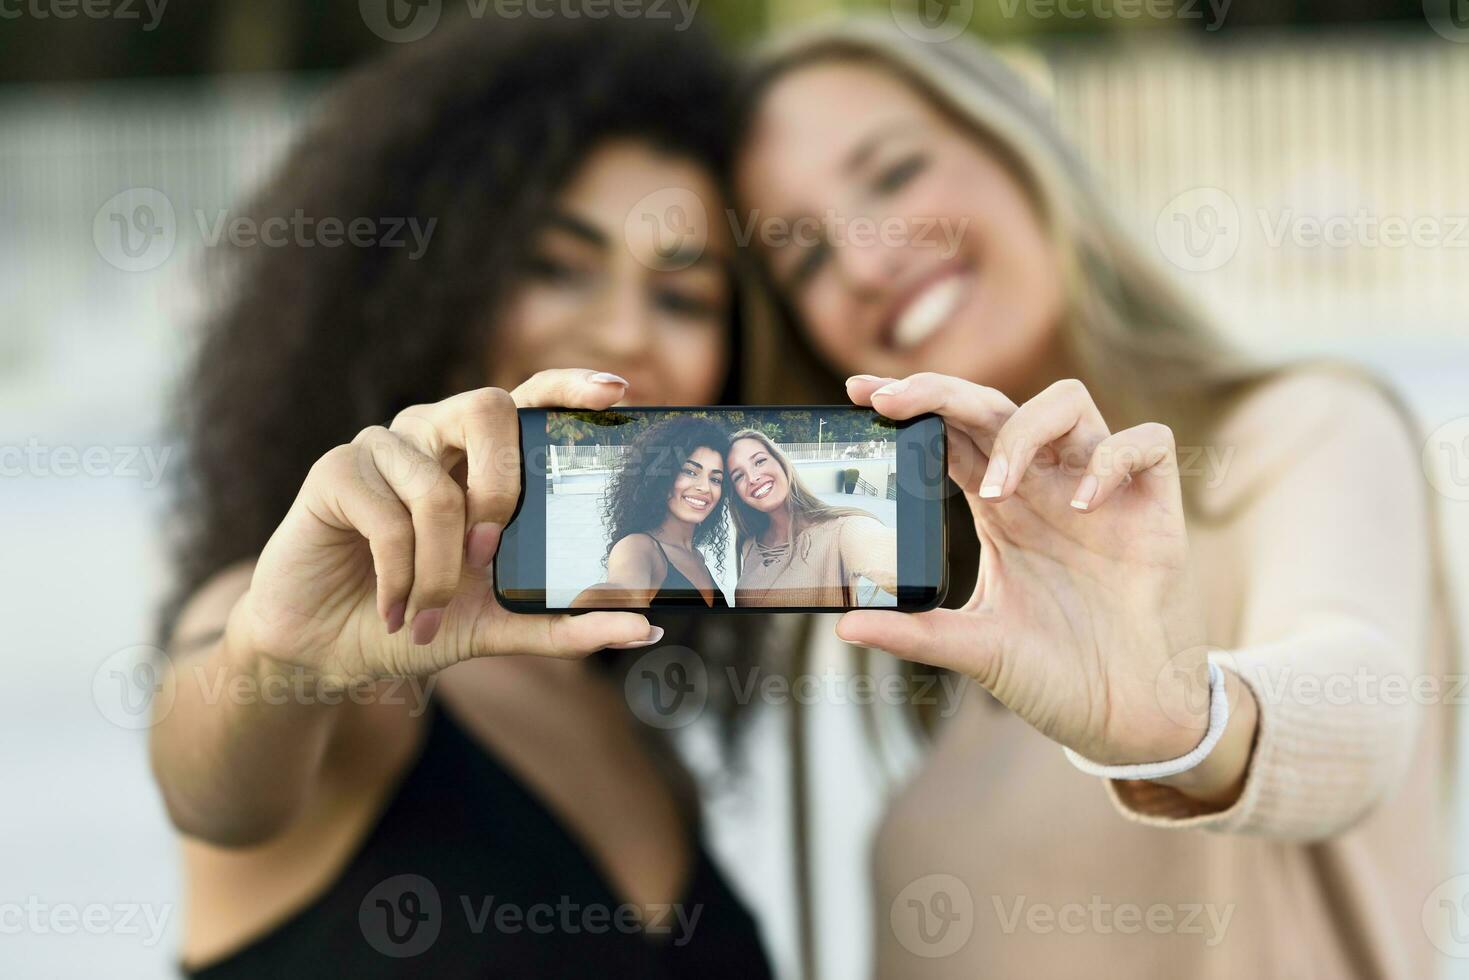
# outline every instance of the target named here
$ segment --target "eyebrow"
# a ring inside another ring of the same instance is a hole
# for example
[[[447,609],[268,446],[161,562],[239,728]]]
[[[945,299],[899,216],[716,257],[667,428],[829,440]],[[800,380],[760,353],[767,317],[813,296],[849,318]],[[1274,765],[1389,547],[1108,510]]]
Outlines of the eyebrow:
[[[605,249],[609,244],[608,236],[601,230],[589,222],[575,215],[559,210],[550,212],[546,219],[546,226],[565,232],[589,244]]]
[[[898,120],[872,132],[855,147],[843,163],[842,168],[844,172],[850,174],[860,169],[869,162],[872,156],[885,140],[906,129],[915,128],[916,124],[911,120]]]
[[[687,465],[691,465],[703,471],[704,466],[690,457],[684,461]],[[723,474],[724,470],[719,467],[713,467],[709,472]]]

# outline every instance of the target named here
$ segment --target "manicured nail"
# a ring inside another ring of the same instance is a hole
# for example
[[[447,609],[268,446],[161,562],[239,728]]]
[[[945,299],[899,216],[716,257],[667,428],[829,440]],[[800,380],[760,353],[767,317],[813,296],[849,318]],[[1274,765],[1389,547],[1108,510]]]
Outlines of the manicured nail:
[[[395,634],[403,628],[406,611],[406,602],[399,602],[389,609],[386,620],[387,631],[389,635]]]
[[[1097,492],[1099,484],[1096,476],[1088,473],[1081,482],[1071,503],[1072,507],[1078,510],[1085,510],[1089,507]]]
[[[604,384],[613,384],[628,387],[630,383],[625,379],[615,374],[604,372],[600,372],[590,376],[589,381],[593,383]]]
[[[993,499],[1001,496],[1008,471],[1008,465],[1006,460],[1001,454],[992,457],[981,485],[980,492],[980,497],[986,499]]]
[[[492,560],[502,532],[502,526],[492,522],[482,522],[473,526],[467,535],[466,560],[470,566],[478,568],[487,568]]]
[[[614,650],[625,650],[636,649],[654,645],[662,639],[665,631],[662,627],[652,626],[648,637],[644,640],[612,645],[606,648]]]
[[[909,383],[907,380],[899,380],[890,383],[876,390],[873,394],[874,397],[881,395],[897,395],[907,390]]]
[[[424,646],[432,642],[440,629],[444,615],[444,609],[423,610],[417,613],[412,624],[412,640],[415,645]]]
[[[859,374],[848,378],[846,382],[847,385],[851,385],[855,382],[871,382],[881,380],[875,376],[864,374]]]

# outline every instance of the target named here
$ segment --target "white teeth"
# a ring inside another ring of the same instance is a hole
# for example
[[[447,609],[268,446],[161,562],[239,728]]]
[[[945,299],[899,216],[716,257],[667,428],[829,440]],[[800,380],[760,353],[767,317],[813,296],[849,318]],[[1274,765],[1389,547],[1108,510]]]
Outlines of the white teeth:
[[[709,502],[701,499],[685,496],[681,498],[691,506],[701,510],[708,508]]]
[[[894,346],[906,348],[915,346],[937,331],[955,311],[963,298],[969,281],[967,276],[953,275],[933,285],[913,301],[897,322],[893,336]]]
[[[758,488],[751,493],[751,496],[756,499],[762,499],[769,494],[773,486],[773,483],[767,483]]]

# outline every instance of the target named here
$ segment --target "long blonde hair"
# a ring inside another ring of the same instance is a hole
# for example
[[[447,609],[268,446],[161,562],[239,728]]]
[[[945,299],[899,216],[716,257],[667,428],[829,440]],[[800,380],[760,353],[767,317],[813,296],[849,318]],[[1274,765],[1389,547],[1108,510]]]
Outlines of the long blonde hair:
[[[730,438],[730,446],[741,439],[752,439],[760,442],[787,478],[789,490],[785,506],[791,515],[792,550],[799,549],[804,539],[804,532],[813,526],[846,516],[870,517],[869,512],[858,508],[834,506],[824,502],[806,486],[788,459],[763,432],[747,428],[734,433]],[[767,515],[748,506],[735,494],[731,499],[731,512],[736,529],[736,568],[742,572],[745,543],[757,540],[769,527],[770,519]]]
[[[1276,374],[1229,345],[1202,314],[1140,249],[1116,218],[1085,167],[1052,121],[1050,110],[999,57],[972,39],[937,44],[915,40],[888,22],[858,18],[797,32],[768,47],[751,73],[744,96],[746,122],[766,91],[785,74],[814,63],[847,61],[873,65],[907,82],[1008,164],[1027,191],[1061,257],[1065,310],[1060,328],[1064,350],[1117,429],[1155,418],[1174,426],[1181,439],[1202,439],[1237,395]],[[761,403],[839,395],[839,381],[781,316],[754,317],[750,325],[750,363],[761,366],[752,396]]]
[[[1113,431],[1153,419],[1172,426],[1180,445],[1205,446],[1234,406],[1258,386],[1302,365],[1267,365],[1247,357],[1229,342],[1126,232],[1082,162],[1053,122],[1051,111],[997,55],[970,37],[939,44],[917,41],[886,21],[847,20],[795,32],[768,46],[751,70],[744,95],[743,124],[746,129],[764,93],[785,74],[824,61],[858,63],[884,70],[914,88],[1003,161],[1023,184],[1060,256],[1065,305],[1059,334],[1065,353],[1102,408]],[[746,377],[754,379],[748,395],[759,404],[846,400],[842,379],[821,361],[796,327],[790,310],[760,300],[777,295],[764,269],[753,270],[759,284],[746,307]],[[798,908],[807,931],[812,926],[806,766],[799,703],[791,724],[795,760],[792,767],[793,829],[798,855]],[[978,547],[964,501],[950,499],[951,604],[965,600],[978,565]],[[1434,503],[1430,498],[1435,638],[1430,640],[1453,665],[1459,653]],[[1225,520],[1252,501],[1279,472],[1235,498],[1225,513],[1201,514],[1196,507],[1199,481],[1181,473],[1185,500],[1195,520]],[[1381,391],[1415,434],[1419,428],[1398,396],[1369,373],[1352,365],[1325,365]],[[1447,713],[1443,773],[1452,772],[1456,727],[1453,713]],[[869,741],[883,759],[876,712],[864,712]],[[809,657],[803,643],[792,658],[792,672],[800,672]],[[933,717],[916,717],[918,732],[932,731]],[[927,669],[905,662],[898,668],[907,677]],[[807,942],[802,959],[810,967],[813,954]]]

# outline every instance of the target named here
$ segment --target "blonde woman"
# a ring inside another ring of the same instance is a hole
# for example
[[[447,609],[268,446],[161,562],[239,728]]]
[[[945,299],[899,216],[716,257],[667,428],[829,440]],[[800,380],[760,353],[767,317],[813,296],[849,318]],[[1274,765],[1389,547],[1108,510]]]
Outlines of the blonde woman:
[[[763,263],[800,329],[763,333],[757,354],[776,372],[757,400],[823,399],[842,382],[850,399],[898,419],[935,411],[949,424],[952,474],[979,550],[976,585],[953,596],[963,607],[916,614],[852,611],[836,627],[840,638],[975,678],[968,701],[934,736],[928,756],[891,802],[875,834],[876,971],[881,977],[1164,976],[1427,977],[1435,954],[1420,919],[1426,898],[1450,872],[1444,842],[1446,712],[1429,698],[1387,695],[1443,674],[1450,660],[1430,514],[1410,426],[1381,389],[1349,371],[1314,367],[1263,371],[1232,353],[1122,233],[1039,103],[990,55],[972,43],[919,44],[886,25],[856,25],[802,36],[773,51],[751,81],[736,184],[749,213],[800,221],[835,214],[909,228],[907,241],[847,242],[829,221],[824,235],[758,236]],[[939,226],[963,230],[953,250],[924,233]]]
[[[840,608],[857,606],[859,579],[866,578],[887,596],[887,605],[896,594],[896,529],[887,527],[867,510],[824,504],[802,481],[784,454],[761,431],[746,429],[733,434],[728,459],[728,477],[735,494],[732,510],[737,531],[736,543],[739,577],[736,588],[736,606],[799,606]]]

